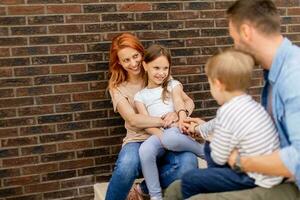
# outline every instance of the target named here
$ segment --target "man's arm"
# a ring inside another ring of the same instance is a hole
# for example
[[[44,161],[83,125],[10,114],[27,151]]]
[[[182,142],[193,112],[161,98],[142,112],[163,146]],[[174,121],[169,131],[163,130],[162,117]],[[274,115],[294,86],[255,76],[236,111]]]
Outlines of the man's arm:
[[[255,172],[273,176],[277,176],[292,177],[292,175],[282,161],[280,157],[279,151],[276,151],[271,154],[267,155],[257,156],[253,156],[241,157],[241,164],[243,171],[248,172]],[[232,168],[236,160],[238,154],[237,150],[234,150],[231,154],[229,158],[228,163]]]

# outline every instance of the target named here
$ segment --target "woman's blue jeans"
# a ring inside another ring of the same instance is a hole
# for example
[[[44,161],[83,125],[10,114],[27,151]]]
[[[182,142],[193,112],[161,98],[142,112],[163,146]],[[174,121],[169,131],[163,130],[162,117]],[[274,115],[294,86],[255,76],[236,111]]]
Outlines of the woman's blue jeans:
[[[140,178],[142,175],[141,167],[139,157],[139,149],[142,142],[131,142],[123,146],[119,154],[117,159],[115,168],[110,181],[106,195],[106,200],[125,200],[131,187],[134,182],[135,178]],[[177,152],[167,151],[158,161],[158,165],[161,187],[165,188],[175,180],[180,179],[183,174],[188,171],[193,169],[198,168],[198,164],[196,156],[190,152]],[[143,192],[148,193],[148,191],[144,181],[143,181],[141,185]]]

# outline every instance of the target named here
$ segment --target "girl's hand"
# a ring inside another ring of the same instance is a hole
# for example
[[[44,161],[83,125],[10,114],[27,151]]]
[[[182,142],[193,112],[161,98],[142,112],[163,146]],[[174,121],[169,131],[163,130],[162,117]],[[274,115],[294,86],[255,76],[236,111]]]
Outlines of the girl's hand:
[[[178,116],[176,112],[172,112],[168,113],[161,118],[163,119],[165,123],[164,124],[164,128],[171,127],[172,124],[178,121]]]
[[[197,134],[195,129],[198,124],[193,122],[189,123],[190,124],[186,123],[184,124],[185,126],[185,133],[191,137],[193,138],[197,137],[198,134]]]

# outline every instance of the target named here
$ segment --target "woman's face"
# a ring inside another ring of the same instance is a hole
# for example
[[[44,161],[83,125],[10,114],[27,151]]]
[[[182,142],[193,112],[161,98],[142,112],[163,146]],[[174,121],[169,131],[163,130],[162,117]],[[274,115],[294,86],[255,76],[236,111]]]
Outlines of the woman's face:
[[[121,64],[123,68],[127,71],[129,75],[137,75],[141,72],[141,68],[142,56],[140,52],[132,48],[128,47],[124,48],[119,51],[118,52],[119,64]]]

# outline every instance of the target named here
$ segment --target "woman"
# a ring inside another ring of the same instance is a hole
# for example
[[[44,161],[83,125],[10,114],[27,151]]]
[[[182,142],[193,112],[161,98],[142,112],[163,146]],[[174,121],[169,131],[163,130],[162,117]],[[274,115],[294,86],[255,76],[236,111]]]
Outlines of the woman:
[[[113,39],[110,52],[110,59],[109,68],[110,74],[109,89],[112,99],[114,110],[118,112],[125,121],[125,126],[127,133],[123,141],[123,145],[118,157],[114,171],[109,184],[106,196],[106,200],[125,200],[135,179],[141,176],[141,169],[139,157],[139,147],[150,135],[146,133],[143,129],[153,127],[166,127],[177,120],[177,113],[169,113],[163,118],[145,116],[137,113],[134,103],[134,95],[145,86],[144,79],[145,72],[141,64],[144,53],[144,48],[141,43],[134,35],[128,33],[124,33]],[[164,189],[175,180],[179,178],[184,172],[198,167],[196,156],[189,152],[172,152],[168,151],[158,162],[159,173],[161,185]],[[142,199],[142,194],[147,194],[148,190],[144,182],[139,187],[132,190],[130,196]],[[185,102],[185,106],[190,113],[194,107],[192,100],[184,93],[182,95]]]

